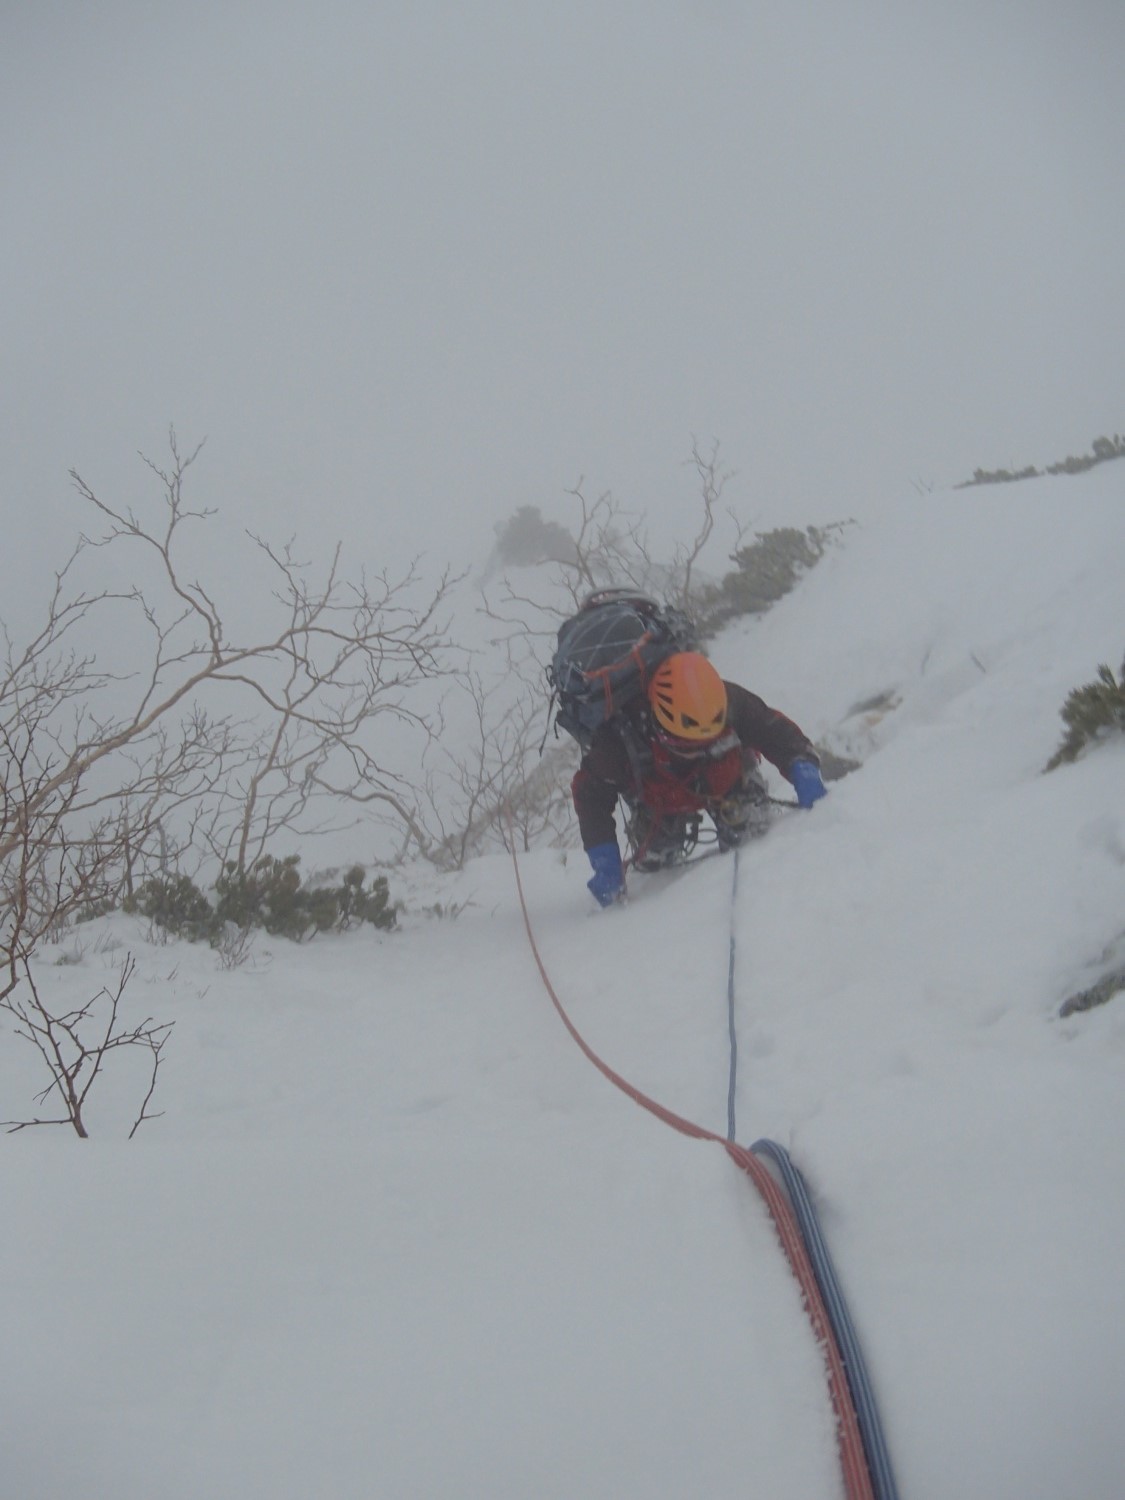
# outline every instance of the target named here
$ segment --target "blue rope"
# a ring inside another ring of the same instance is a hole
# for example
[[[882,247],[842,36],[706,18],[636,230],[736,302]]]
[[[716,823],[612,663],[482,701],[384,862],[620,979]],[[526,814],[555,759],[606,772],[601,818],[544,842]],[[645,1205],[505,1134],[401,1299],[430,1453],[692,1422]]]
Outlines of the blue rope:
[[[768,1156],[778,1167],[807,1251],[843,1363],[865,1453],[868,1471],[876,1500],[898,1500],[898,1492],[872,1387],[852,1320],[811,1199],[803,1178],[782,1146],[768,1139],[759,1139],[750,1149],[756,1156]],[[736,911],[739,870],[739,849],[735,847],[732,879],[727,993],[730,1060],[727,1109],[729,1142],[735,1143],[735,1098],[737,1079],[737,1039],[735,1021]]]
[[[779,1169],[794,1210],[841,1355],[859,1426],[876,1500],[898,1500],[898,1492],[874,1395],[857,1336],[805,1182],[783,1147],[768,1139],[759,1139],[750,1149],[754,1154],[771,1158]]]
[[[735,1023],[735,992],[736,944],[735,925],[739,870],[739,848],[735,846],[733,858],[733,872],[731,898],[727,997],[728,1003],[728,1024],[730,1055],[727,1112],[727,1139],[733,1143],[736,1138],[735,1111],[735,1100],[737,1077],[737,1039]]]

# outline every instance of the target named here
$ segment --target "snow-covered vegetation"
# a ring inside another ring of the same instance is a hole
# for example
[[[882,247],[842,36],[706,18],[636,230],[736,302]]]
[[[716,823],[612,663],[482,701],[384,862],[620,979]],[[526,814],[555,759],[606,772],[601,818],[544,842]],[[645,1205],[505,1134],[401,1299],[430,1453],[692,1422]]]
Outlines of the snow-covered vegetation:
[[[263,932],[237,954],[173,938],[149,917],[117,911],[49,933],[28,972],[59,1015],[118,996],[122,1026],[173,1022],[148,1106],[151,1046],[108,1055],[85,1112],[89,1141],[64,1128],[26,1128],[4,1139],[5,1496],[45,1500],[74,1490],[126,1500],[418,1497],[833,1497],[841,1493],[822,1365],[762,1205],[719,1148],[682,1140],[606,1084],[559,1026],[527,946],[510,857],[499,850],[446,867],[413,855],[387,871],[397,930],[366,924],[299,944]],[[669,1107],[721,1133],[727,1121],[729,923],[737,937],[738,1139],[783,1142],[808,1180],[868,1358],[901,1491],[912,1500],[1117,1499],[1125,1470],[1123,1290],[1125,999],[1103,981],[1125,964],[1125,737],[1105,734],[1047,775],[1067,695],[1121,655],[1125,464],[1089,472],[896,500],[842,534],[779,604],[728,626],[710,645],[715,663],[780,708],[854,770],[811,813],[790,813],[741,857],[734,908],[730,857],[673,876],[636,877],[623,909],[594,910],[581,851],[542,844],[519,856],[532,922],[548,970],[579,1028],[607,1062]],[[18,1122],[54,1112],[39,1055],[0,1014],[0,1117]],[[1066,1006],[1101,985],[1105,1004]]]

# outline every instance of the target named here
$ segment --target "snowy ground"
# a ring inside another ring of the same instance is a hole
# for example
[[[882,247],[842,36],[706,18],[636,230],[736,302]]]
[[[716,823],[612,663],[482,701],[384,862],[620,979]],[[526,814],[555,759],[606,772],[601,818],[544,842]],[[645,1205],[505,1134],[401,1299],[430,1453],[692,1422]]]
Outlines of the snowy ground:
[[[208,949],[147,943],[143,927],[120,916],[83,928],[45,956],[38,978],[55,995],[85,998],[131,950],[139,962],[130,1003],[176,1024],[157,1102],[166,1112],[129,1142],[137,1080],[110,1079],[87,1144],[54,1129],[3,1138],[4,1456],[0,1500],[49,1500],[72,1491],[114,1500],[284,1500],[422,1497],[828,1500],[841,1492],[822,1364],[763,1208],[719,1147],[683,1140],[611,1088],[571,1043],[543,991],[523,934],[510,862],[498,855],[447,881],[403,871],[404,930],[294,945],[260,940],[250,965],[224,973]],[[787,1146],[809,1182],[871,1369],[903,1500],[1119,1500],[1125,1468],[1125,1176],[1125,1000],[1060,1021],[1059,1002],[1097,977],[1104,953],[1125,941],[1125,742],[1044,777],[1066,692],[1124,651],[1125,463],[1080,476],[925,497],[852,530],[787,601],[718,642],[714,659],[828,744],[865,762],[810,814],[790,814],[742,858],[737,904],[738,1139],[770,1135]],[[643,883],[623,910],[593,911],[581,855],[541,851],[521,862],[542,955],[575,1022],[606,1061],[664,1104],[723,1133],[728,1075],[726,983],[732,859]],[[28,1114],[36,1059],[5,1023],[0,1039],[0,1117]],[[469,903],[454,920],[419,915],[435,899]],[[852,712],[877,696],[892,708]]]

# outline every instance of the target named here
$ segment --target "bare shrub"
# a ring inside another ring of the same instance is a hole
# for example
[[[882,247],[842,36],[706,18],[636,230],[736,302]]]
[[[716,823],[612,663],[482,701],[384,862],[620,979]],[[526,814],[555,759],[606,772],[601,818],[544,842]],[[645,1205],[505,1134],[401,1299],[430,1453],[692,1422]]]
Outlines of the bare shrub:
[[[149,1112],[164,1048],[174,1023],[157,1023],[150,1017],[131,1025],[121,1015],[122,998],[136,967],[131,955],[122,962],[115,988],[104,987],[82,1005],[67,1012],[56,1012],[44,997],[30,965],[24,962],[20,989],[9,989],[0,1003],[16,1020],[15,1034],[34,1045],[50,1076],[50,1081],[34,1100],[39,1105],[53,1099],[62,1112],[55,1116],[1,1122],[10,1133],[38,1125],[69,1125],[80,1138],[88,1138],[85,1111],[89,1096],[110,1055],[124,1049],[137,1049],[148,1054],[148,1085],[128,1137],[132,1139],[142,1122],[158,1116]]]
[[[420,685],[448,670],[446,633],[440,614],[453,580],[447,574],[426,588],[412,565],[400,574],[345,574],[339,545],[321,572],[299,559],[292,544],[278,547],[254,535],[236,592],[223,603],[218,585],[199,576],[190,542],[215,512],[188,505],[184,479],[200,450],[182,454],[173,431],[167,468],[145,461],[159,485],[157,505],[145,517],[103,498],[75,471],[71,477],[93,529],[81,536],[53,583],[40,626],[21,643],[0,626],[0,1002],[25,1008],[23,1025],[34,1036],[70,1033],[32,990],[28,959],[77,916],[106,910],[151,880],[191,876],[208,860],[248,872],[282,832],[297,836],[331,827],[345,805],[349,823],[365,811],[388,820],[418,844],[426,843],[413,785],[380,750],[384,726],[403,725],[424,743],[432,729],[415,696]],[[266,581],[256,594],[249,585],[256,570]]]

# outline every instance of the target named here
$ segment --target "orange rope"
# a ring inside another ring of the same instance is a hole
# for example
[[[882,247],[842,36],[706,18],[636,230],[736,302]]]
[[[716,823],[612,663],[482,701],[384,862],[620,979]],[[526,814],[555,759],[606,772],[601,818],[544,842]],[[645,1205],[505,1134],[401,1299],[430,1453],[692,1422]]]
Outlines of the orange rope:
[[[668,1109],[629,1083],[594,1052],[570,1019],[550,979],[535,940],[513,839],[509,839],[523,919],[531,950],[545,988],[566,1029],[585,1056],[615,1087],[676,1131],[693,1139],[717,1142],[752,1181],[762,1197],[771,1216],[784,1251],[800,1287],[809,1322],[827,1363],[829,1389],[836,1416],[839,1455],[848,1500],[875,1500],[855,1408],[852,1401],[843,1361],[792,1206],[771,1173],[749,1150]]]

